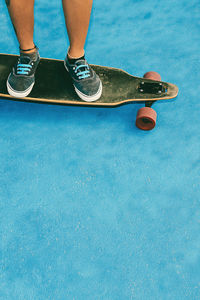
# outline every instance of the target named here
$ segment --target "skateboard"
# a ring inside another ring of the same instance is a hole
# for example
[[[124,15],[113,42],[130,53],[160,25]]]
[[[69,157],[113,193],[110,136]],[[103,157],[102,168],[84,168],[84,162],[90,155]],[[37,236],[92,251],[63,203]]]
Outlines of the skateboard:
[[[15,98],[9,95],[7,91],[6,82],[9,74],[18,57],[17,55],[4,54],[0,54],[0,98],[19,101],[43,103],[49,104],[70,105],[104,107],[113,107],[134,102],[142,102],[146,105],[137,111],[136,126],[141,129],[146,130],[150,130],[154,128],[156,123],[156,113],[151,107],[154,101],[172,99],[178,95],[178,88],[176,85],[169,83],[160,81],[159,73],[153,72],[149,72],[142,78],[133,76],[123,70],[115,68],[95,65],[91,65],[91,66],[99,76],[102,82],[103,90],[101,98],[94,102],[86,102],[81,100],[76,94],[70,77],[64,66],[63,61],[54,59],[42,58],[38,66],[36,73],[36,80],[32,91],[26,98]]]

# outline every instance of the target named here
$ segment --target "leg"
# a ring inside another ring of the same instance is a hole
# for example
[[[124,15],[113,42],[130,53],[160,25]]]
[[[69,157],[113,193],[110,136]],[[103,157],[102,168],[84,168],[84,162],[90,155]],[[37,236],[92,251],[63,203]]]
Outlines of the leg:
[[[89,25],[90,17],[92,6],[93,0],[62,0],[65,19],[70,45],[67,56],[64,63],[66,69],[69,73],[72,79],[75,90],[78,96],[83,100],[89,102],[98,100],[101,96],[102,92],[102,85],[101,81],[99,77],[87,62],[85,59],[84,47]]]
[[[6,2],[9,12],[16,34],[20,47],[20,55],[16,63],[13,67],[8,77],[7,82],[7,89],[9,94],[14,97],[20,98],[25,97],[29,95],[35,83],[35,73],[40,60],[38,49],[35,46],[33,41],[34,21],[34,0],[6,0]],[[33,49],[27,52],[26,50]],[[25,50],[24,52],[21,49]]]
[[[6,2],[11,19],[16,33],[19,44],[21,49],[30,49],[34,47],[33,37],[34,25],[34,0],[6,0]]]
[[[80,57],[84,55],[84,46],[87,35],[89,24],[89,23],[93,0],[62,0],[65,19],[68,34],[70,42],[70,46],[69,51],[68,53],[70,57],[76,58]]]

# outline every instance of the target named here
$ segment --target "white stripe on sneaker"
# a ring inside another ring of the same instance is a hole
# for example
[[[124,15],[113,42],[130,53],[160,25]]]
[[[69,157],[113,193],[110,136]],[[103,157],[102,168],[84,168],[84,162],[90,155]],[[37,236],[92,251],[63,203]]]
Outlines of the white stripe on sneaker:
[[[17,91],[12,89],[7,79],[7,89],[9,94],[14,97],[18,98],[22,98],[27,97],[30,93],[34,85],[34,81],[31,85],[27,90],[23,91]]]

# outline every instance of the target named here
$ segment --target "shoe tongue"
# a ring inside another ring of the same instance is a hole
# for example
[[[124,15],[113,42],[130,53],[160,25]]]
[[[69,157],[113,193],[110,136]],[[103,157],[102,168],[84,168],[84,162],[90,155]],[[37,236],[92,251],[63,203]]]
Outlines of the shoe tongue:
[[[20,61],[25,64],[29,63],[31,61],[36,61],[38,57],[38,52],[36,51],[37,52],[30,53],[26,53],[20,52]]]
[[[87,64],[86,63],[85,60],[79,60],[76,62],[76,66],[83,65]]]
[[[27,56],[21,56],[20,59],[20,63],[25,64],[29,64],[31,60],[31,58]]]

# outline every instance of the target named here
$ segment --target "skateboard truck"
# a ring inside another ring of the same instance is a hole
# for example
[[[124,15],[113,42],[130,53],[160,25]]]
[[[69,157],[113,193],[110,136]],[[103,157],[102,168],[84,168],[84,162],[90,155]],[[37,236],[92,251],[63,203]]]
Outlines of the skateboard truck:
[[[168,88],[164,87],[163,83],[159,82],[149,82],[143,81],[139,84],[138,89],[138,91],[143,94],[155,94],[160,95],[164,93],[164,95],[167,91],[167,89]]]
[[[153,80],[156,80],[156,82],[150,81],[141,81],[138,87],[138,92],[142,94],[156,94],[161,96],[166,95],[168,91],[168,87],[161,82],[158,82],[162,79],[161,78],[159,74],[155,72],[149,72],[144,75],[144,79],[145,78]],[[138,110],[136,121],[136,126],[141,129],[146,130],[150,130],[154,128],[156,123],[156,120],[157,116],[156,111],[151,108],[155,100],[151,100],[153,101],[145,101],[145,107],[142,108]],[[148,77],[145,76],[148,75]]]

